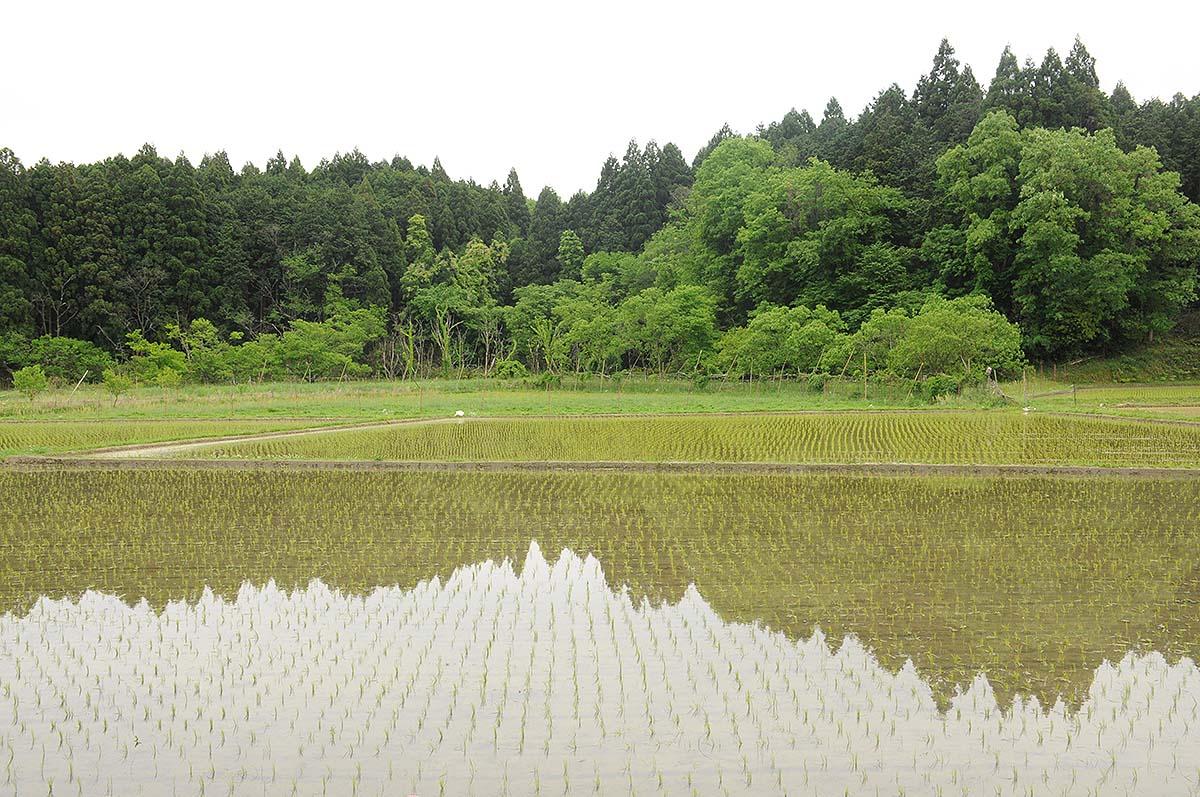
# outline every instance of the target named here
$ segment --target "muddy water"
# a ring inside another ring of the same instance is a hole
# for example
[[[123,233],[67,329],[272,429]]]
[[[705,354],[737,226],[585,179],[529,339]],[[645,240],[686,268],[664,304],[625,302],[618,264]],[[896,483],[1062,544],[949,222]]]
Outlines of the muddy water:
[[[725,621],[690,587],[679,601],[653,606],[609,585],[598,560],[564,551],[551,565],[534,543],[522,567],[488,562],[460,568],[447,579],[353,595],[314,582],[302,590],[246,586],[230,601],[206,593],[198,602],[172,602],[159,611],[92,591],[77,601],[43,599],[28,614],[0,616],[0,792],[24,794],[592,794],[798,794],[887,793],[930,794],[1125,793],[1192,794],[1200,780],[1200,672],[1188,657],[1171,664],[1154,652],[1132,654],[1097,668],[1088,696],[1077,709],[1022,700],[1001,707],[982,674],[942,710],[917,668],[885,669],[852,636],[833,645],[818,631],[800,642],[759,625]]]

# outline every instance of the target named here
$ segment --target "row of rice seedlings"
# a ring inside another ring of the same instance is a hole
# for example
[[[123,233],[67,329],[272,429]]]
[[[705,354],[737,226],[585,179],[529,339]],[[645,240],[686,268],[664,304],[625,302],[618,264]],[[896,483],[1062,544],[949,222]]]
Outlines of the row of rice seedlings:
[[[160,611],[91,591],[77,602],[41,600],[26,617],[0,617],[0,787],[16,793],[97,794],[139,789],[174,794],[487,794],[596,793],[667,794],[994,793],[1129,792],[1188,793],[1195,788],[1200,740],[1200,673],[1190,658],[1171,665],[1159,654],[1130,654],[1100,667],[1079,710],[1021,698],[1002,706],[981,674],[942,711],[913,663],[891,672],[852,636],[834,653],[820,631],[798,641],[759,625],[725,621],[690,587],[678,603],[655,605],[610,588],[598,561],[565,552],[550,566],[533,543],[519,576],[508,563],[470,565],[412,588],[381,588],[359,598],[315,583],[297,591],[244,586],[232,602],[207,591],[196,603],[173,602]]]
[[[33,454],[82,450],[112,446],[195,438],[218,437],[301,428],[322,423],[316,421],[265,419],[261,420],[190,419],[186,420],[29,421],[0,421],[0,455]]]
[[[904,412],[782,415],[501,419],[467,419],[451,423],[354,430],[334,434],[251,441],[215,446],[185,454],[214,458],[420,461],[626,461],[834,463],[912,463],[1200,467],[1200,428],[1140,421],[993,412]]]
[[[761,622],[797,638],[820,624],[834,639],[856,633],[889,668],[913,658],[942,701],[983,669],[1004,703],[1016,692],[1077,701],[1085,695],[1094,667],[1138,645],[1175,657],[1200,654],[1200,479],[943,478],[874,476],[576,473],[211,472],[185,471],[0,473],[0,608],[27,609],[38,596],[76,596],[90,587],[161,606],[168,600],[198,597],[205,586],[232,597],[243,580],[301,585],[318,576],[334,587],[360,593],[394,582],[406,587],[472,562],[520,556],[531,538],[599,556],[611,582],[629,584],[635,597],[677,601],[691,582],[729,619]]]
[[[1077,397],[1081,403],[1085,401],[1090,405],[1100,403],[1108,405],[1125,403],[1148,404],[1193,404],[1200,405],[1200,385],[1118,385],[1099,387],[1086,387],[1077,391]]]

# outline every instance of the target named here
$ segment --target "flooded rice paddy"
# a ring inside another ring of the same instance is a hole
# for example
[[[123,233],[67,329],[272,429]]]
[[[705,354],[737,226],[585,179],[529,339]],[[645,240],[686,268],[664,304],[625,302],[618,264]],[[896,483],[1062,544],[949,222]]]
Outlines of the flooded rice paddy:
[[[184,448],[174,455],[189,458],[280,460],[661,462],[850,463],[928,463],[1031,466],[1066,465],[1164,467],[1200,467],[1200,426],[1095,417],[977,411],[919,412],[798,413],[619,417],[477,418],[290,436]]]
[[[800,641],[759,625],[727,622],[690,586],[677,603],[656,606],[611,589],[597,560],[565,551],[551,567],[534,544],[518,574],[509,563],[468,566],[410,590],[391,586],[358,597],[332,591],[319,582],[294,592],[246,586],[229,602],[207,593],[195,604],[171,603],[160,612],[93,592],[74,602],[41,600],[26,617],[0,619],[0,736],[11,752],[2,783],[18,792],[237,793],[504,794],[577,793],[708,794],[821,794],[883,790],[889,793],[1020,793],[1041,789],[1137,793],[1139,783],[1160,793],[1190,794],[1200,776],[1200,673],[1189,658],[1171,666],[1159,654],[1131,655],[1098,668],[1085,701],[1074,711],[1029,700],[1002,707],[982,674],[942,710],[911,662],[892,673],[851,637],[834,653],[820,631]]]
[[[1200,786],[1200,672],[1200,480],[1192,478],[967,477],[751,473],[230,471],[0,470],[0,793],[113,794],[611,794],[1088,794],[1194,794]]]

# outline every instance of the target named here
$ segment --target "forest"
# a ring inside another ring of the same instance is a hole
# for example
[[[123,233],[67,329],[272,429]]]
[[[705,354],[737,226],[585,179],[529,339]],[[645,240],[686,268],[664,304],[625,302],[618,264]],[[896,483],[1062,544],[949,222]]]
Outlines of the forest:
[[[0,148],[0,379],[27,368],[53,379],[156,382],[474,374],[504,376],[642,371],[739,377],[883,373],[909,378],[977,378],[988,365],[1006,374],[1028,362],[1119,350],[1166,333],[1196,300],[1200,226],[1200,96],[1137,101],[1121,82],[1110,94],[1100,89],[1095,60],[1078,38],[1064,60],[1054,50],[1021,64],[1008,48],[985,86],[944,41],[911,91],[892,83],[852,118],[831,98],[819,118],[795,109],[745,135],[724,127],[689,161],[675,144],[633,143],[601,166],[595,189],[563,199],[548,187],[528,197],[514,168],[503,185],[453,179],[438,159],[428,168],[400,157],[373,163],[356,150],[307,167],[281,152],[264,165],[235,168],[221,151],[199,161],[163,157],[151,146],[91,164],[22,163],[12,151]]]

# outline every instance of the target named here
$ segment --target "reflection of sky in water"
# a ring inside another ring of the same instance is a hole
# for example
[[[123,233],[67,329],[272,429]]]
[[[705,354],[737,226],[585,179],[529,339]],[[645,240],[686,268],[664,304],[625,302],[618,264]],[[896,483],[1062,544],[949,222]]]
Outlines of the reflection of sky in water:
[[[758,626],[723,622],[693,588],[677,604],[652,607],[609,589],[597,560],[566,553],[549,566],[534,545],[519,577],[508,564],[471,566],[411,590],[379,589],[364,597],[338,594],[317,583],[295,593],[244,587],[234,602],[207,595],[196,604],[172,603],[159,613],[92,592],[77,603],[42,600],[25,618],[0,617],[0,790],[22,793],[105,793],[255,794],[534,793],[825,794],[852,791],[919,794],[1076,792],[1190,794],[1200,781],[1200,673],[1188,658],[1171,667],[1157,654],[1130,656],[1098,670],[1088,698],[1077,712],[1023,701],[1001,710],[982,675],[942,713],[912,665],[891,674],[850,638],[833,654],[820,632],[799,643]]]

